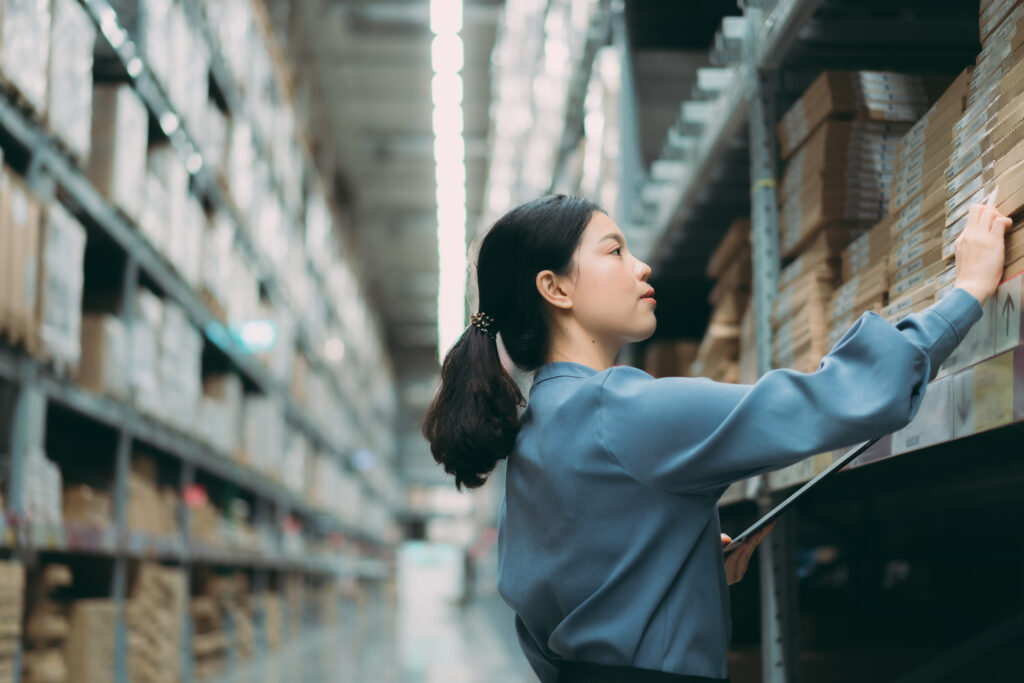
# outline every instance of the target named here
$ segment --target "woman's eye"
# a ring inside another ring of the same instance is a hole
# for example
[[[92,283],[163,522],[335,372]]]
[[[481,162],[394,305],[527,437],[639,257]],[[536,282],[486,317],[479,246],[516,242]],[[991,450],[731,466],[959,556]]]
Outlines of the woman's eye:
[[[620,256],[621,254],[622,247],[618,247],[612,251],[613,254],[618,253]]]

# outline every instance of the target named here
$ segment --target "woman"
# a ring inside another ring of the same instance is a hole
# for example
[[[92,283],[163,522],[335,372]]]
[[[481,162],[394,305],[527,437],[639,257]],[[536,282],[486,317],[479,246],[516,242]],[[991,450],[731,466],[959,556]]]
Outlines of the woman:
[[[480,312],[443,361],[441,387],[422,425],[434,457],[455,478],[456,488],[481,486],[499,459],[508,457],[505,494],[499,518],[499,592],[513,610],[520,644],[541,681],[727,681],[726,653],[731,635],[728,584],[740,580],[758,536],[725,560],[716,503],[731,482],[791,465],[808,456],[892,432],[910,423],[936,370],[982,314],[982,304],[995,292],[1003,266],[1003,235],[1011,222],[993,209],[976,205],[956,246],[958,274],[955,290],[929,308],[893,325],[876,314],[864,313],[811,375],[779,368],[748,387],[691,378],[655,378],[636,368],[612,365],[622,345],[647,339],[656,326],[654,292],[647,283],[651,268],[630,254],[620,228],[594,204],[578,197],[549,196],[524,205],[503,216],[482,239],[477,266]],[[523,371],[535,371],[527,403],[500,363],[495,339],[499,332],[510,359]]]

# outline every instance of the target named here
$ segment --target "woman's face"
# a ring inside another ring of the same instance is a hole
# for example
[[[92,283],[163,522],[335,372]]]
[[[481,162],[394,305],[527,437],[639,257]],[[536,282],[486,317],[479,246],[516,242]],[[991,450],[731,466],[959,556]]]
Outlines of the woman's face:
[[[654,291],[647,283],[652,268],[631,254],[627,248],[624,235],[617,225],[603,212],[595,212],[586,227],[576,254],[577,271],[574,275],[571,295],[574,314],[579,323],[593,335],[619,343],[639,342],[651,336],[656,327]]]

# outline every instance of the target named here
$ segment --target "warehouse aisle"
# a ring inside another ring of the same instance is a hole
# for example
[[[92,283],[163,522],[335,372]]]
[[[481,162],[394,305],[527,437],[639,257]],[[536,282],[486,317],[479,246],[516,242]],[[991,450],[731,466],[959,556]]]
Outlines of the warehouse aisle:
[[[385,597],[369,598],[361,608],[346,606],[341,625],[319,630],[315,636],[296,640],[257,664],[243,668],[224,683],[352,683],[356,682],[397,683],[537,683],[515,640],[511,613],[497,595],[479,598],[466,608],[451,607],[442,611],[397,605]]]

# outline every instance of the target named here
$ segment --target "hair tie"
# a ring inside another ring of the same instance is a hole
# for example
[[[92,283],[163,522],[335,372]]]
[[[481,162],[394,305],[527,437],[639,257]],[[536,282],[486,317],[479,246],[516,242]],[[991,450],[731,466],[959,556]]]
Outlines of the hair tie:
[[[495,339],[497,333],[495,319],[491,316],[482,312],[476,312],[471,317],[471,324],[477,331],[488,335],[491,339]]]

